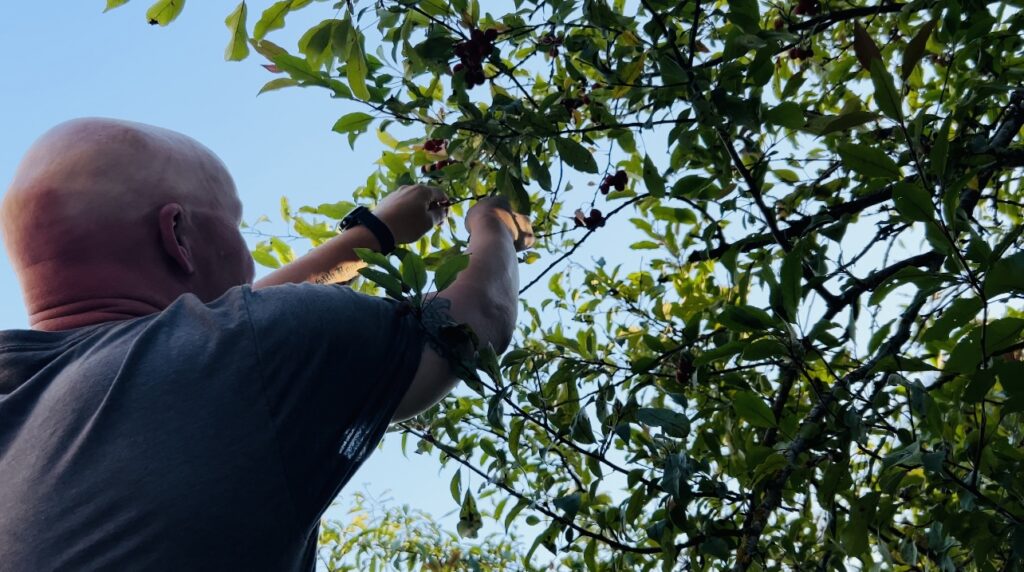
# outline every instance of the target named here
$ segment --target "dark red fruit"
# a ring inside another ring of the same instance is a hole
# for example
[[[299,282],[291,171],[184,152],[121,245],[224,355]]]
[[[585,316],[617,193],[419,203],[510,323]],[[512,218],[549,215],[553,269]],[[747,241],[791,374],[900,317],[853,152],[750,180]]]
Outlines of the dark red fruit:
[[[425,142],[423,146],[424,150],[435,153],[441,152],[447,145],[447,141],[442,139],[430,139]]]
[[[782,30],[785,26],[785,21],[781,18],[776,18],[773,23],[774,29],[777,30]]]
[[[491,28],[484,31],[484,39],[488,42],[494,42],[497,38],[499,32],[495,29]]]
[[[627,173],[623,170],[618,170],[615,174],[612,179],[613,184],[620,190],[628,183],[628,177]]]
[[[454,73],[458,73],[464,70],[465,66],[461,63],[457,63],[452,69]]]
[[[795,14],[813,16],[820,13],[820,4],[819,0],[799,0],[794,12]]]

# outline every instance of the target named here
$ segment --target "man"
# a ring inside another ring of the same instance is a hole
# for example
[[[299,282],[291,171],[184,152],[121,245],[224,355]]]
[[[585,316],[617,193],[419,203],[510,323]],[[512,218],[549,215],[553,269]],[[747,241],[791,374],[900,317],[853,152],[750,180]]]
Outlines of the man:
[[[62,124],[42,136],[26,154],[3,201],[0,222],[10,259],[20,280],[32,330],[0,332],[0,570],[311,570],[320,515],[380,439],[389,422],[417,415],[449,392],[455,381],[435,335],[438,325],[452,321],[471,325],[481,342],[501,351],[508,345],[515,321],[518,278],[515,253],[533,240],[528,222],[496,199],[481,200],[468,214],[470,264],[452,285],[418,312],[393,301],[361,295],[343,286],[314,283],[351,278],[359,262],[352,249],[413,242],[445,217],[445,196],[422,185],[402,189],[385,198],[370,217],[252,286],[253,263],[238,229],[242,209],[230,176],[216,156],[192,139],[167,130],[116,120],[82,119]]]

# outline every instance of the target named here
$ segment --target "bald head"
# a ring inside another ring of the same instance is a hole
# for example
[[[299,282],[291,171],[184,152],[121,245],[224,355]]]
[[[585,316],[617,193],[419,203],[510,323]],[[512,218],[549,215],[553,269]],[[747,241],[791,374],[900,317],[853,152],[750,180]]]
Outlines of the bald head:
[[[251,280],[252,263],[238,230],[242,210],[231,177],[219,159],[205,147],[189,137],[165,129],[119,120],[89,118],[70,121],[48,131],[27,151],[0,206],[0,225],[8,253],[20,280],[33,325],[46,329],[60,329],[157,312],[183,293],[192,292],[208,302],[232,286]]]

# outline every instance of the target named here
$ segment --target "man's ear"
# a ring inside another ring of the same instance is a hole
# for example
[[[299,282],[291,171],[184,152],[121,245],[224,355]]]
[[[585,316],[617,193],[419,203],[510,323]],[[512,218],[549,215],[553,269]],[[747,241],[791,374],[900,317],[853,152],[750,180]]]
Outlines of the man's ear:
[[[159,213],[159,229],[163,249],[183,272],[190,275],[195,272],[190,244],[185,235],[185,229],[182,224],[184,210],[178,203],[170,203],[163,206]]]

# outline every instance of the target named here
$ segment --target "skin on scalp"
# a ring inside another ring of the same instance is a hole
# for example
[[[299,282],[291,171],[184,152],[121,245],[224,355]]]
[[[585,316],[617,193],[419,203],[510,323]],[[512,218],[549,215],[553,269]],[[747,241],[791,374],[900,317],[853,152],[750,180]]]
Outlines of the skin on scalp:
[[[173,131],[132,122],[100,118],[83,118],[62,123],[41,136],[26,153],[0,206],[0,228],[12,264],[18,276],[33,329],[60,330],[146,315],[162,310],[184,293],[193,293],[207,303],[233,286],[253,281],[253,262],[238,228],[242,210],[233,181],[221,161],[211,151],[194,140]]]

